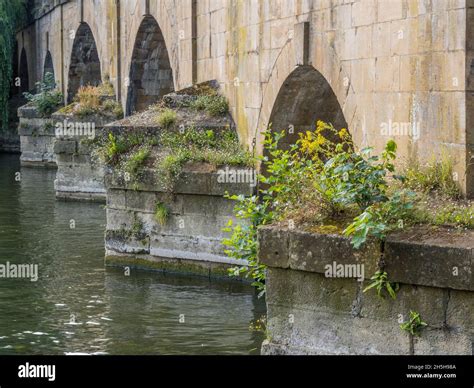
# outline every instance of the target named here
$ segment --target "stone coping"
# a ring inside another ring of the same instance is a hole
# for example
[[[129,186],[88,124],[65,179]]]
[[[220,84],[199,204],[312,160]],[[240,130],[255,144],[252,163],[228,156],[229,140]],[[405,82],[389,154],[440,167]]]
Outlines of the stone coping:
[[[361,250],[356,250],[351,246],[349,238],[335,234],[321,234],[273,226],[264,226],[259,228],[258,238],[259,244],[259,259],[261,263],[274,268],[292,269],[306,272],[325,273],[326,265],[339,264],[364,264],[366,279],[376,272],[380,263],[388,274],[390,281],[406,284],[463,290],[474,291],[474,231],[428,227],[418,227],[391,234],[383,244],[377,241],[369,241]]]
[[[218,171],[212,172],[205,172],[188,170],[184,170],[181,174],[174,186],[172,193],[177,194],[223,196],[227,193],[234,194],[242,194],[248,196],[255,194],[255,188],[247,183],[223,183],[219,182],[219,175]],[[105,184],[107,189],[121,189],[138,191],[161,192],[168,192],[163,184],[158,178],[155,171],[151,169],[145,169],[139,182],[132,181],[126,182],[123,174],[112,169],[108,168],[105,175]],[[242,172],[248,171],[251,167],[228,167],[229,171]],[[222,169],[226,169],[225,165]]]

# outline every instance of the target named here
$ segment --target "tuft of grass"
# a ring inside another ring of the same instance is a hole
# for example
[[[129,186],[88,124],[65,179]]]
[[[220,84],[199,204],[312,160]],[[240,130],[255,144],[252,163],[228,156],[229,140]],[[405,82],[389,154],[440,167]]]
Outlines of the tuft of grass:
[[[204,111],[213,117],[222,116],[226,115],[229,111],[228,103],[225,97],[217,95],[203,95],[197,97],[195,101],[192,101],[191,108],[200,111]]]
[[[122,118],[124,115],[123,109],[121,104],[120,103],[116,101],[111,99],[108,99],[104,101],[103,105],[103,109],[111,113],[117,118]]]
[[[24,93],[25,98],[31,103],[35,106],[41,116],[44,117],[51,115],[55,110],[59,108],[63,101],[63,96],[61,92],[56,88],[56,83],[54,77],[51,73],[47,73],[45,76],[43,81],[36,83],[37,90],[37,94]]]
[[[431,193],[435,192],[453,199],[457,199],[461,197],[460,189],[456,181],[453,166],[453,162],[451,158],[445,154],[439,159],[434,158],[428,163],[422,165],[418,162],[412,162],[406,169],[404,174],[405,178],[404,184],[406,187],[419,192],[426,193]]]
[[[156,221],[162,226],[166,225],[167,222],[169,218],[170,213],[169,210],[164,203],[160,202],[158,202],[155,207],[155,212],[154,216]]]
[[[177,115],[175,111],[171,109],[167,108],[162,110],[161,110],[157,117],[157,122],[161,127],[165,128],[169,128],[176,123],[177,119]]]
[[[111,82],[110,83],[110,78],[107,76],[106,75],[104,82],[97,87],[99,94],[103,96],[114,96],[115,94],[114,88]]]
[[[131,156],[127,161],[125,165],[125,170],[131,174],[135,176],[142,168],[150,157],[150,150],[147,148],[142,148],[137,151],[133,154]]]

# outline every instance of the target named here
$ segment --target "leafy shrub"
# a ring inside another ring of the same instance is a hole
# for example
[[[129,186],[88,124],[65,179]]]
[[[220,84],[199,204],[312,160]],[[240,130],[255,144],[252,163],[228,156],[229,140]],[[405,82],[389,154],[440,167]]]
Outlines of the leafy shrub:
[[[78,91],[74,99],[77,105],[74,112],[77,116],[82,118],[87,116],[92,115],[100,111],[101,107],[100,91],[98,87],[90,86],[82,86]]]
[[[381,156],[371,155],[372,150],[368,148],[359,152],[355,152],[349,135],[345,129],[338,131],[331,125],[319,121],[315,130],[301,134],[297,143],[284,150],[278,147],[286,132],[266,132],[264,143],[266,157],[262,157],[263,169],[267,174],[258,176],[263,185],[258,197],[245,198],[238,196],[228,197],[237,201],[235,217],[252,221],[250,227],[229,224],[226,231],[232,235],[224,243],[232,248],[226,252],[232,257],[249,261],[248,265],[231,271],[233,275],[245,274],[259,279],[255,283],[262,292],[264,280],[264,268],[256,261],[257,248],[256,231],[258,226],[273,221],[289,220],[325,224],[331,223],[337,218],[343,223],[352,218],[352,223],[343,231],[346,235],[351,236],[354,247],[359,248],[370,236],[384,238],[387,231],[399,225],[399,222],[411,208],[410,193],[402,190],[389,195],[387,179],[389,174],[396,178],[393,163],[396,151],[396,143],[389,142]],[[390,283],[380,283],[390,291]]]
[[[43,81],[36,83],[37,92],[36,94],[24,93],[26,99],[33,104],[42,117],[48,116],[55,112],[59,106],[63,103],[63,96],[61,92],[56,89],[56,85],[54,77],[51,73],[47,73],[45,76]]]
[[[266,267],[258,262],[257,253],[258,249],[257,240],[257,230],[259,226],[269,224],[272,220],[273,212],[268,209],[268,201],[260,202],[258,196],[246,197],[242,195],[236,196],[228,196],[226,197],[237,202],[234,211],[237,218],[245,222],[241,224],[234,225],[232,220],[229,220],[228,224],[224,231],[230,233],[230,237],[223,240],[223,244],[227,247],[226,254],[230,257],[240,260],[244,260],[248,263],[243,266],[235,267],[229,270],[230,276],[241,276],[250,277],[254,280],[252,284],[259,292],[259,297],[265,294],[265,271]]]
[[[408,321],[400,325],[400,328],[404,331],[405,331],[414,336],[419,336],[420,334],[421,329],[427,326],[427,323],[422,320],[421,317],[419,313],[415,311],[410,311],[410,316]]]

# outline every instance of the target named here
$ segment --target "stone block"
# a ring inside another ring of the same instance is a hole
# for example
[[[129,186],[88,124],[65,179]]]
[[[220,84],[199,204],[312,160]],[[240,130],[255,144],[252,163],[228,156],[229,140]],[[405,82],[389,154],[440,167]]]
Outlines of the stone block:
[[[322,273],[326,273],[326,266],[334,263],[346,265],[353,265],[355,264],[364,265],[364,272],[369,276],[376,271],[380,255],[380,244],[374,241],[370,242],[360,250],[353,249],[349,238],[344,237],[336,234],[319,234],[294,230],[290,232],[289,251],[289,258],[290,268],[303,271],[315,272]]]
[[[385,267],[392,280],[400,283],[465,290],[474,290],[472,265],[474,248],[474,231],[463,231],[444,229],[433,230],[429,228],[417,228],[390,235],[385,245]]]
[[[72,154],[76,153],[77,147],[77,142],[74,140],[62,140],[56,139],[55,143],[54,144],[54,153],[57,154]]]
[[[427,326],[419,337],[414,337],[413,343],[414,355],[473,355],[473,349],[474,335],[470,335],[466,333],[445,329],[433,329]]]
[[[258,258],[260,263],[275,268],[282,268],[284,269],[289,268],[289,231],[285,229],[275,228],[271,226],[261,226],[258,231],[258,243],[259,249]]]

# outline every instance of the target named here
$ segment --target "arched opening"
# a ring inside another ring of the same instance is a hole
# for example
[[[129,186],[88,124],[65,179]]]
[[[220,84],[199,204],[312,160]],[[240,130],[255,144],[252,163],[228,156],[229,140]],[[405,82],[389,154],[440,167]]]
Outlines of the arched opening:
[[[87,23],[81,23],[81,24],[76,33],[73,45],[68,78],[68,89],[67,94],[69,104],[73,99],[80,87],[88,85],[95,86],[99,85],[101,82],[101,67],[97,47],[92,31]]]
[[[48,50],[45,58],[43,74],[43,79],[45,78],[46,74],[50,73],[53,77],[54,80],[55,78],[54,66],[53,63],[52,56],[49,50]]]
[[[20,80],[20,91],[21,93],[30,91],[29,90],[29,81],[28,64],[26,52],[24,48],[23,48],[20,56],[19,73],[18,73]]]
[[[320,120],[333,124],[336,129],[347,128],[347,123],[337,98],[328,82],[321,73],[311,66],[300,66],[293,71],[286,79],[281,88],[275,101],[270,119],[271,127],[273,131],[279,131],[294,128],[294,131],[287,131],[287,135],[282,141],[280,145],[281,149],[287,149],[299,139],[299,133],[314,129],[317,121]]]
[[[138,31],[136,38],[130,67],[128,92],[126,110],[127,115],[137,111],[143,110],[160,99],[160,98],[174,90],[173,76],[168,53],[164,38],[159,25],[153,17],[147,15],[142,22]]]

